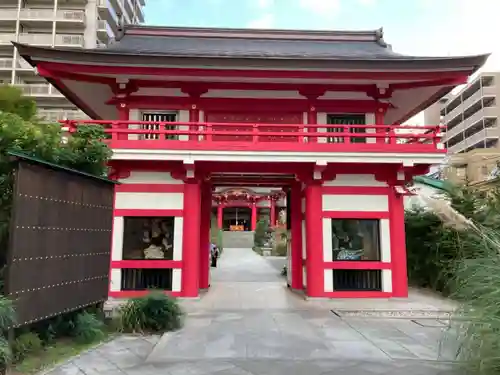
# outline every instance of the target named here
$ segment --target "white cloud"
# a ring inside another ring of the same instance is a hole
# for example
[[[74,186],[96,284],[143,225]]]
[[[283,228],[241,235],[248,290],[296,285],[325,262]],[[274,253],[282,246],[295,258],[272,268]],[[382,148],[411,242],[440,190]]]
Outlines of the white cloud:
[[[258,8],[265,9],[271,8],[274,4],[274,0],[256,0],[256,4]]]
[[[375,5],[376,1],[377,0],[358,0],[359,3],[364,6],[370,6]]]
[[[299,0],[299,6],[302,8],[315,13],[316,14],[328,17],[336,16],[340,10],[340,0]]]
[[[274,21],[274,17],[271,13],[267,13],[260,16],[260,17],[253,20],[248,23],[247,27],[251,28],[262,29],[268,29],[273,27]]]

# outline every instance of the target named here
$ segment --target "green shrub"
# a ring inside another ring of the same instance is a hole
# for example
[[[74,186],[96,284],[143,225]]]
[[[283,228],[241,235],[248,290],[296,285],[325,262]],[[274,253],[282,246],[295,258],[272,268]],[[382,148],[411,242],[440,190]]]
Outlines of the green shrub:
[[[262,247],[263,246],[266,239],[267,239],[267,235],[269,230],[269,221],[266,219],[260,219],[256,224],[256,228],[254,234],[254,246],[258,247]]]
[[[104,330],[105,326],[103,321],[99,320],[96,315],[86,312],[82,312],[77,315],[74,321],[74,327],[71,334],[78,343],[86,344],[101,340],[106,336]]]
[[[182,325],[183,312],[176,300],[160,292],[152,292],[143,297],[130,299],[120,310],[121,316],[121,323],[123,331],[136,332],[158,332],[169,331],[179,329]]]
[[[9,344],[6,339],[2,336],[0,336],[0,369],[4,371],[7,365],[11,360],[12,358],[12,352]]]
[[[11,300],[5,297],[0,296],[0,331],[5,331],[14,324],[16,319],[15,314],[14,308]]]
[[[275,245],[275,255],[278,256],[286,256],[287,254],[287,243],[285,242],[281,242]]]
[[[28,332],[22,334],[16,338],[12,346],[12,350],[13,358],[14,362],[19,362],[23,360],[26,356],[40,351],[43,347],[43,342],[37,334],[33,332]]]

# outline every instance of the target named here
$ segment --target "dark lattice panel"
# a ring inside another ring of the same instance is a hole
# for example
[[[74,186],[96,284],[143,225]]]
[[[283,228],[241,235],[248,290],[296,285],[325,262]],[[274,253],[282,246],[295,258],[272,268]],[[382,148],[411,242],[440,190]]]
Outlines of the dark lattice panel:
[[[381,270],[333,270],[333,283],[335,291],[382,291]]]
[[[113,183],[84,176],[73,172],[20,161],[17,169],[13,201],[13,209],[9,247],[7,258],[6,293],[15,300],[18,325],[30,323],[106,300],[108,294],[113,200]]]
[[[172,269],[121,269],[122,275],[121,290],[145,290],[149,289],[172,290]]]
[[[358,135],[366,133],[366,128],[347,128],[340,126],[336,127],[327,126],[327,132],[332,133],[353,133],[349,138],[349,140],[344,137],[340,137],[336,136],[328,137],[327,140],[330,143],[366,143],[366,138]],[[366,123],[365,119],[365,115],[359,115],[353,114],[351,115],[327,115],[327,124],[332,125],[362,125]]]

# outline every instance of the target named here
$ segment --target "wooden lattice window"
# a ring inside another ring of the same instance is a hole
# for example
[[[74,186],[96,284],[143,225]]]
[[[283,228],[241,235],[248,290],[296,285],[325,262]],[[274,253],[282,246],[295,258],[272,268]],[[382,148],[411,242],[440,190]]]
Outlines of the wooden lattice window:
[[[142,121],[163,122],[177,122],[177,113],[173,112],[163,112],[155,113],[147,112],[142,114]],[[177,126],[173,125],[168,125],[161,128],[159,124],[150,124],[146,125],[142,125],[141,129],[162,130],[175,130]],[[144,134],[144,139],[165,139],[174,140],[178,139],[178,135],[169,135],[161,136],[161,138],[159,134]]]
[[[327,117],[327,125],[363,125],[366,123],[364,114],[328,114]],[[328,143],[346,143],[345,137],[341,136],[337,137],[333,136],[334,137],[328,137]],[[366,137],[352,136],[350,138],[350,143],[366,143]],[[343,127],[332,127],[327,127],[327,132],[334,133],[342,133],[346,132]],[[350,128],[348,132],[355,134],[362,133],[366,133],[366,128]]]

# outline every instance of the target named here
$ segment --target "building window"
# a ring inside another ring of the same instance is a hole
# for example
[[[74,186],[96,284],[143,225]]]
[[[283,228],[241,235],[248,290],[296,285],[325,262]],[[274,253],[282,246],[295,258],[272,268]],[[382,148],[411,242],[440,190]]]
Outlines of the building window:
[[[332,248],[334,261],[380,261],[380,237],[379,220],[375,219],[332,219]]]
[[[351,127],[347,129],[341,126],[336,127],[328,127],[326,132],[337,133],[354,133],[346,141],[346,137],[340,136],[342,137],[328,137],[328,143],[348,143],[350,138],[350,143],[366,143],[366,137],[361,137],[355,134],[366,133],[366,128],[361,128]],[[360,115],[356,114],[347,115],[343,115],[329,114],[327,117],[327,124],[332,125],[363,125],[366,123],[364,114]]]
[[[160,113],[142,113],[142,121],[157,122],[159,124],[146,124],[142,125],[142,129],[157,130],[176,130],[176,125],[160,125],[160,123],[169,122],[177,122],[177,113],[173,112],[162,112]],[[161,139],[176,140],[178,139],[178,135],[169,134],[165,135],[155,134],[144,134],[142,139]]]

